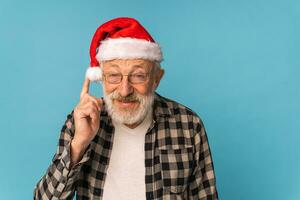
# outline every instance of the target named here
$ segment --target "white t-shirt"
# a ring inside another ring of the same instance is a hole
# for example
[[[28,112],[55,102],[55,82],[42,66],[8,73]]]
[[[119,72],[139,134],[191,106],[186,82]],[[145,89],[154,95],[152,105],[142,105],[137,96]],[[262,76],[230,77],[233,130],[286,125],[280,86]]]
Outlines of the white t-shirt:
[[[141,200],[146,199],[145,184],[145,150],[144,152],[145,135],[152,121],[152,112],[149,112],[142,123],[134,129],[130,129],[130,128],[122,124],[113,121],[113,123],[115,130],[113,145],[111,155],[104,187],[103,200]]]

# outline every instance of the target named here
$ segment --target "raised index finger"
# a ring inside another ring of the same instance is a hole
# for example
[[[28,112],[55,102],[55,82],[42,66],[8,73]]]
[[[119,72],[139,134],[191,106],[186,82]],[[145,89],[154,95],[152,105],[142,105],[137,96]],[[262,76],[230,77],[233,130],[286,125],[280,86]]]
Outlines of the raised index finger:
[[[80,98],[84,97],[82,96],[88,93],[89,92],[89,88],[90,80],[87,78],[86,78],[83,84],[83,86],[81,91]]]

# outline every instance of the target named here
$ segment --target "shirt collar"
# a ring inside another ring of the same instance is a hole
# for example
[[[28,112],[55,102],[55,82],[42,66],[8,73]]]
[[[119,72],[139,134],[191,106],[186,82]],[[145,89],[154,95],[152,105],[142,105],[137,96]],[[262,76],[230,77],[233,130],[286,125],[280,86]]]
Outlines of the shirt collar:
[[[154,117],[154,120],[160,118],[168,118],[172,116],[172,112],[169,105],[167,104],[166,100],[162,96],[155,92],[154,103],[153,107],[154,111],[153,113]]]

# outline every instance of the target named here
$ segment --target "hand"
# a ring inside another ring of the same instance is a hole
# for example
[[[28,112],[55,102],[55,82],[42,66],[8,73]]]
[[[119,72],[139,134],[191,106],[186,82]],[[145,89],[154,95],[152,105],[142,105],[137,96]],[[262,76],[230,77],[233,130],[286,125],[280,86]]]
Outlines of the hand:
[[[76,151],[79,152],[83,152],[93,139],[97,133],[99,128],[100,122],[100,115],[99,113],[103,104],[103,100],[101,98],[97,98],[89,94],[89,87],[90,81],[87,77],[83,84],[82,90],[80,96],[80,101],[77,105],[74,110],[75,135],[72,141],[72,146],[75,147]]]

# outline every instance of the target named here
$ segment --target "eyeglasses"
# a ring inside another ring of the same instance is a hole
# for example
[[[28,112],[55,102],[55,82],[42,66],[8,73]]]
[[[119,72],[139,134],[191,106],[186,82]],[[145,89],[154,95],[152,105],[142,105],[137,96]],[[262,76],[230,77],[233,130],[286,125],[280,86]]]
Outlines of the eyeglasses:
[[[139,84],[143,83],[147,81],[149,77],[149,73],[136,73],[125,75],[124,75],[120,73],[106,73],[108,74],[103,74],[104,77],[107,82],[111,84],[118,84],[122,81],[124,76],[128,76],[128,79],[129,83],[134,84]]]

